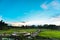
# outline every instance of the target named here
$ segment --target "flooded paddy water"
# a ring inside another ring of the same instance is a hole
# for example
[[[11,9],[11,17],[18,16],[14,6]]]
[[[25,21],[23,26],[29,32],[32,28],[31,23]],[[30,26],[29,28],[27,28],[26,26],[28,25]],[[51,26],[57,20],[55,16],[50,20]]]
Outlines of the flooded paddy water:
[[[53,38],[49,38],[41,37],[36,37],[32,38],[34,37],[30,38],[17,36],[4,36],[6,37],[2,36],[1,35],[0,40],[60,40],[60,39]]]

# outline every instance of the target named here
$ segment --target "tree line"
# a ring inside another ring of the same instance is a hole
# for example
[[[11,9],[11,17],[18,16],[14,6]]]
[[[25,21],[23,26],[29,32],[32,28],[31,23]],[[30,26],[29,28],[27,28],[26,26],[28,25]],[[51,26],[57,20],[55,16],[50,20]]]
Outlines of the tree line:
[[[60,26],[55,25],[51,24],[50,25],[46,24],[44,25],[38,25],[37,26],[35,25],[27,26],[29,25],[24,26],[23,24],[20,28],[27,28],[25,29],[32,28],[37,28],[42,29],[40,28],[49,29],[54,29],[59,30],[60,28]]]
[[[38,26],[34,25],[28,26],[29,25],[23,26],[25,25],[15,27],[15,26],[10,25],[9,27],[8,24],[4,22],[3,21],[2,19],[0,22],[0,30],[2,30],[12,28],[26,28],[24,29],[31,28],[41,28],[50,29],[54,29],[59,30],[60,28],[60,26],[54,25],[53,24],[47,25],[49,24],[41,25],[36,25]]]

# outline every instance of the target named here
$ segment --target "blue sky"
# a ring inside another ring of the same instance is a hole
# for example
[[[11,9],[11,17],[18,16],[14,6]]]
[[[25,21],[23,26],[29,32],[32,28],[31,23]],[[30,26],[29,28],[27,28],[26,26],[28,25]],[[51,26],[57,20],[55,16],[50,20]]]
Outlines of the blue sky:
[[[44,20],[42,21],[46,20],[47,20],[47,21],[52,19],[53,20],[56,18],[60,18],[60,0],[0,0],[0,21],[2,19],[7,22],[19,22],[26,21],[24,22],[31,21],[37,21]],[[58,21],[57,19],[56,21]]]

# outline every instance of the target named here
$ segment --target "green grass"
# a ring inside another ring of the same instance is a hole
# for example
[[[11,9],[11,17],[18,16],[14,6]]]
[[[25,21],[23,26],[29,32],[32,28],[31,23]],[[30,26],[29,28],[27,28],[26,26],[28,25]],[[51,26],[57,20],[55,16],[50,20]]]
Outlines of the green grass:
[[[4,33],[11,34],[15,32],[30,32],[31,33],[36,31],[36,29],[19,29],[21,28],[17,29],[19,28],[14,28],[12,29],[4,30],[0,30],[0,34]]]
[[[42,29],[44,30],[38,34],[39,36],[51,38],[60,38],[60,31],[56,30],[50,30],[44,29],[46,30]]]
[[[60,31],[56,30],[45,29],[41,29],[43,30],[37,35],[39,36],[46,37],[49,38],[47,37],[52,38],[60,38]],[[36,31],[38,29],[24,29],[16,28],[18,29],[14,28],[13,29],[5,30],[0,30],[0,34],[4,33],[11,34],[14,32],[30,32],[31,33]]]

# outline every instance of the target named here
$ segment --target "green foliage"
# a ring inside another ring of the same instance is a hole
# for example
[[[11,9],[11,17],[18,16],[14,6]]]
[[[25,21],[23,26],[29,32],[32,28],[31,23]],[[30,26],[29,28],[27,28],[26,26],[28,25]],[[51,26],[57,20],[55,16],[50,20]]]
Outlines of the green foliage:
[[[4,22],[3,21],[2,19],[0,22],[0,30],[8,29],[7,25],[8,26],[9,25]]]

